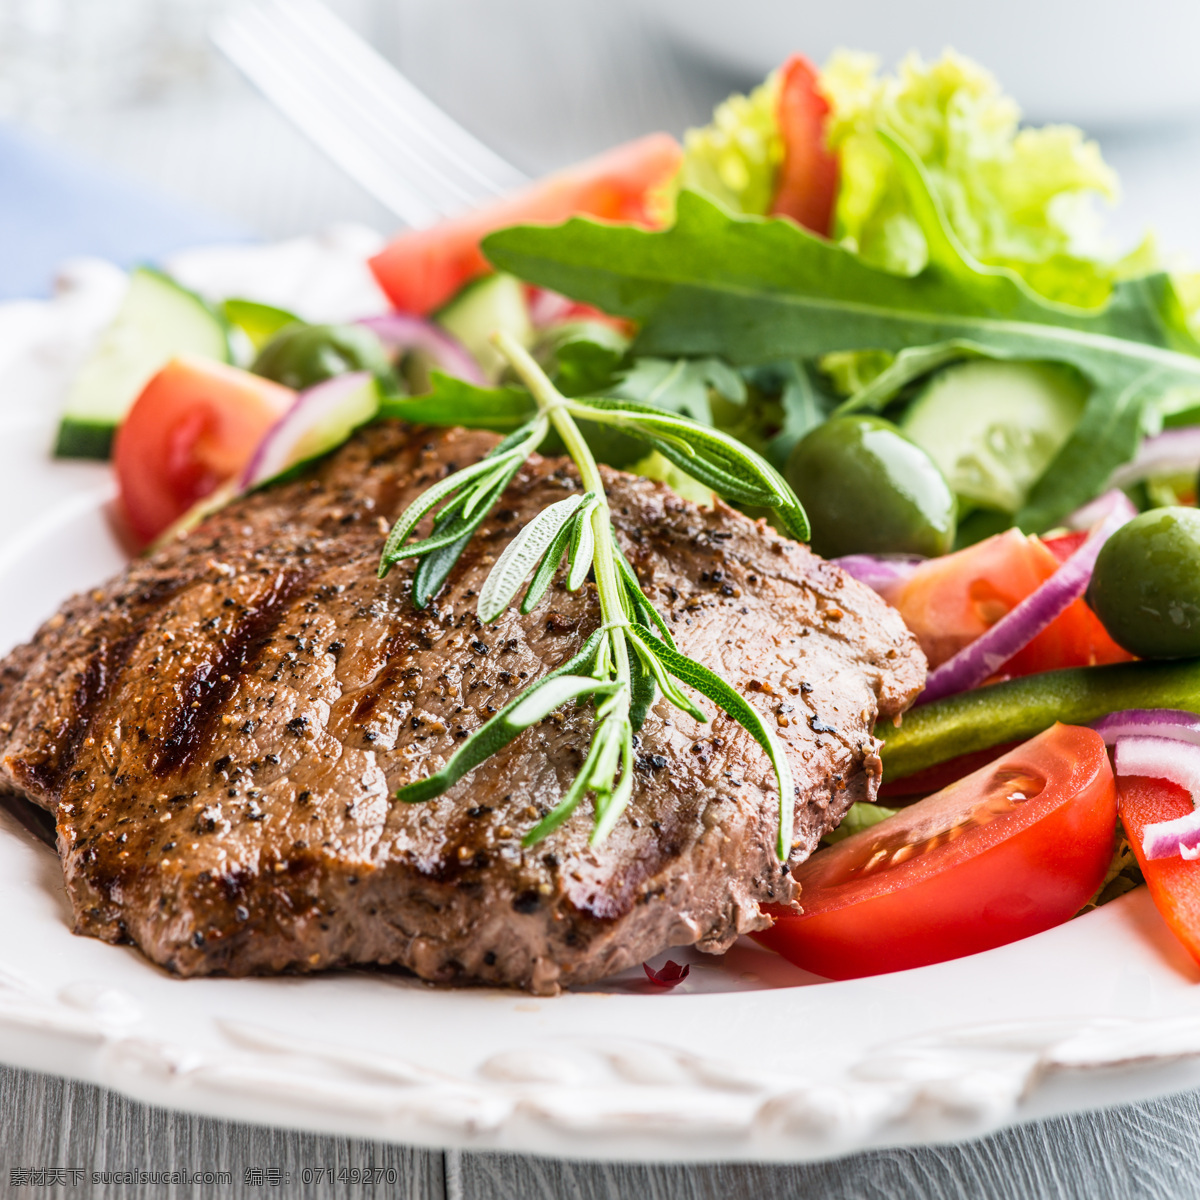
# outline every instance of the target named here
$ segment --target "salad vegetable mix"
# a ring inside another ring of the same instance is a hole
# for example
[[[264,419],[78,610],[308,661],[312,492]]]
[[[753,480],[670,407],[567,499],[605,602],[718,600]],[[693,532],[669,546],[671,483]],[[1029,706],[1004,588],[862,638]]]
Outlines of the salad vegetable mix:
[[[504,436],[489,457],[436,483],[391,530],[380,568],[417,556],[413,603],[428,605],[515,472],[533,451],[571,455],[587,493],[540,513],[501,555],[479,598],[480,620],[491,620],[518,597],[529,612],[564,561],[571,589],[594,571],[604,623],[578,659],[538,681],[462,746],[440,774],[407,786],[400,800],[435,797],[532,722],[570,701],[595,705],[594,741],[573,784],[532,836],[542,836],[591,793],[598,840],[619,820],[632,785],[633,737],[656,692],[699,718],[691,687],[746,725],[774,764],[780,793],[779,857],[787,858],[788,766],[766,724],[716,673],[680,655],[612,538],[599,462],[660,479],[702,505],[721,495],[830,557],[896,607],[930,659],[927,688],[901,724],[880,728],[886,806],[856,804],[822,850],[798,868],[804,912],[784,911],[761,940],[801,965],[836,978],[894,970],[986,949],[1057,924],[1146,880],[1168,924],[1200,963],[1200,538],[1200,277],[1168,272],[1151,237],[1123,254],[1106,244],[1097,209],[1118,187],[1097,146],[1073,127],[1030,128],[984,69],[951,52],[930,65],[914,57],[886,76],[868,56],[840,53],[821,71],[797,54],[748,96],[733,96],[683,142],[653,134],[434,229],[402,234],[369,264],[396,311],[346,326],[311,325],[283,310],[235,296],[214,307],[157,272],[135,272],[124,307],[71,388],[57,453],[114,458],[127,524],[142,545],[189,526],[228,497],[287,475],[378,417],[489,429]]]

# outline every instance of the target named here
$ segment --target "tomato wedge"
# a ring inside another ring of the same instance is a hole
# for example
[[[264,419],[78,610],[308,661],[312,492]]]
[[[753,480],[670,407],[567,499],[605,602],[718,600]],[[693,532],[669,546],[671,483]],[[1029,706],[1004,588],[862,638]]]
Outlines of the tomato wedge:
[[[784,144],[784,158],[779,171],[771,211],[772,215],[790,217],[809,230],[827,237],[831,235],[838,184],[838,160],[825,143],[830,104],[818,89],[819,74],[816,67],[803,55],[794,55],[782,66],[777,115]]]
[[[117,433],[114,446],[114,461],[122,504],[132,533],[143,544],[149,543],[200,500],[243,469],[266,432],[295,401],[293,390],[232,366],[200,358],[179,357],[170,361],[148,382]]]
[[[1017,742],[1009,742],[952,758],[894,781],[885,780],[879,790],[878,798],[882,801],[902,800],[908,802],[944,789],[968,775],[993,762],[1021,744]]]
[[[1013,528],[962,550],[924,563],[899,587],[887,596],[916,636],[934,668],[976,639],[1045,581],[1076,546],[1072,543],[1078,535],[1067,535],[1054,548]],[[1130,660],[1130,655],[1114,643],[1082,597],[1071,604],[1062,614],[999,670],[1002,678],[1073,666],[1099,665]]]
[[[794,872],[801,889],[802,915],[779,915],[773,928],[753,936],[797,965],[829,978],[846,979],[921,966],[993,948],[1053,927],[1074,915],[1099,888],[1112,857],[1116,812],[1114,780],[1102,737],[1092,729],[1058,724],[989,765],[882,822],[813,855]]]
[[[676,139],[666,134],[653,134],[615,148],[574,167],[552,175],[489,206],[425,230],[403,233],[369,262],[377,280],[393,304],[403,311],[425,316],[445,303],[466,283],[491,269],[479,246],[484,236],[498,229],[524,223],[553,224],[577,215],[648,225],[657,224],[651,196],[677,172],[683,153]]]
[[[1142,839],[1146,825],[1186,816],[1193,808],[1191,797],[1183,788],[1163,780],[1125,775],[1117,780],[1119,815],[1156,906],[1170,928],[1194,960],[1200,963],[1200,861],[1188,861],[1179,856],[1149,860],[1144,857]]]

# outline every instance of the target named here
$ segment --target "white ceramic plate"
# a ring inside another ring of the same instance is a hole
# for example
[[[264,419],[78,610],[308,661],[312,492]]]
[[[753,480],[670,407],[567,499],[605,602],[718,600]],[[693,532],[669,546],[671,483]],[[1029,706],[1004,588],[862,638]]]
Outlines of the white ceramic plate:
[[[1162,924],[1143,890],[1037,938],[958,962],[863,981],[823,983],[746,942],[719,959],[684,951],[673,956],[693,964],[690,979],[669,994],[656,991],[636,971],[553,1000],[494,990],[437,988],[398,973],[357,971],[302,978],[176,980],[133,951],[73,936],[57,858],[4,811],[0,814],[0,1061],[92,1081],[149,1102],[229,1118],[405,1142],[595,1158],[666,1160],[801,1159],[884,1145],[971,1136],[1003,1124],[1200,1085],[1200,974]],[[0,653],[25,637],[68,593],[102,581],[123,563],[103,510],[112,488],[105,467],[53,463],[46,454],[54,423],[53,393],[113,300],[84,305],[78,295],[39,310],[0,310]]]

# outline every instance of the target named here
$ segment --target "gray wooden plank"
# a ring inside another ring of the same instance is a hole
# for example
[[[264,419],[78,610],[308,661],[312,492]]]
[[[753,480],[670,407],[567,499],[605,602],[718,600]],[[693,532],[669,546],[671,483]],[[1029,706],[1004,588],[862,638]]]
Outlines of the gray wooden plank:
[[[386,1196],[411,1200],[444,1200],[443,1154],[347,1137],[323,1136],[221,1121],[150,1107],[98,1087],[0,1066],[0,1195],[19,1200],[38,1200],[70,1194],[102,1200],[187,1200],[230,1200],[251,1197],[302,1195],[308,1200],[344,1200]],[[143,1183],[93,1182],[95,1172],[229,1172],[230,1182],[184,1186],[150,1182]],[[76,1185],[22,1184],[15,1172],[61,1167],[83,1169],[83,1179]],[[336,1178],[341,1169],[369,1167],[394,1169],[396,1182],[357,1183]],[[302,1183],[304,1169],[331,1168],[331,1176],[309,1184]],[[266,1172],[280,1171],[281,1185],[269,1186]],[[263,1170],[262,1185],[246,1172]]]
[[[886,1150],[824,1162],[792,1165],[714,1164],[692,1165],[614,1164],[535,1159],[515,1156],[447,1153],[446,1166],[447,1200],[651,1200],[790,1200],[795,1197],[848,1200],[1092,1200],[1105,1196],[1130,1200],[1199,1200],[1200,1173],[1194,1169],[1200,1147],[1200,1095],[1192,1093],[1127,1107],[1066,1117],[1016,1128],[970,1143]]]

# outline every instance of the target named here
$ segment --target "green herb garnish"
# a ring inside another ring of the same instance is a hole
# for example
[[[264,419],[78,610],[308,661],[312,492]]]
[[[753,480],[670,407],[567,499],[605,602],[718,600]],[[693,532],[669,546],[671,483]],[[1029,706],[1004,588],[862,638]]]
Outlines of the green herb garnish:
[[[570,590],[578,590],[593,571],[602,621],[573,659],[528,687],[460,746],[440,772],[402,787],[396,797],[408,803],[433,799],[528,728],[566,703],[592,701],[596,721],[590,749],[581,770],[557,806],[525,836],[524,845],[535,844],[565,821],[588,792],[594,796],[593,845],[606,838],[630,800],[634,777],[633,738],[658,690],[674,705],[702,723],[707,717],[678,684],[695,689],[737,721],[759,742],[773,764],[779,795],[778,858],[785,862],[790,851],[794,790],[786,755],[763,719],[720,675],[681,653],[616,542],[601,474],[578,421],[604,426],[642,442],[726,499],[771,509],[780,525],[798,539],[808,537],[807,517],[789,487],[770,464],[729,436],[679,415],[628,401],[564,397],[516,340],[502,333],[493,340],[529,391],[529,418],[476,463],[447,477],[423,493],[397,521],[386,542],[379,569],[381,578],[401,559],[420,559],[413,581],[413,603],[423,608],[444,583],[472,536],[522,465],[553,429],[578,469],[584,492],[550,505],[520,530],[494,565],[480,591],[476,609],[482,622],[492,622],[505,611],[531,576],[520,607],[527,614],[540,600],[565,556]],[[479,405],[476,390],[463,391],[465,414],[449,403],[421,416],[440,425],[463,424]],[[424,517],[433,517],[431,534],[414,544],[407,541]],[[509,389],[507,412],[521,411],[522,393]]]

